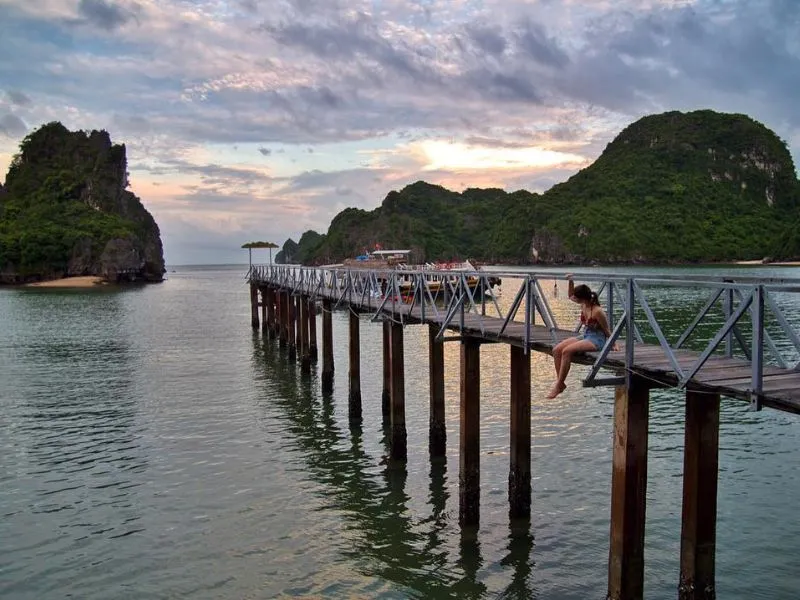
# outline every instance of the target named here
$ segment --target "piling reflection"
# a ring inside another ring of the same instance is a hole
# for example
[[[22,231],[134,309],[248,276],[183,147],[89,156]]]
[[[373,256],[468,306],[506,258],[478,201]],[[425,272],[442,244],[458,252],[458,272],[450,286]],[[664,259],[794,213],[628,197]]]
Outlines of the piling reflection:
[[[338,549],[351,566],[365,576],[378,578],[408,590],[412,596],[424,598],[485,598],[488,594],[487,586],[480,578],[484,564],[477,529],[460,529],[447,513],[447,459],[435,459],[430,464],[430,478],[427,498],[430,514],[422,519],[415,517],[409,509],[408,472],[404,463],[389,463],[387,447],[383,468],[375,470],[376,459],[364,452],[361,423],[350,425],[349,431],[341,427],[334,417],[331,395],[320,396],[316,373],[310,379],[298,377],[298,369],[278,348],[277,342],[254,336],[253,363],[260,383],[271,385],[270,406],[279,409],[286,418],[286,439],[302,451],[308,477],[324,485],[326,507],[339,513],[350,534]],[[513,535],[509,534],[508,552],[502,566],[512,569],[511,583],[503,593],[508,598],[534,598],[528,587],[531,569],[530,554],[533,545],[529,526],[526,533],[520,534],[519,525]],[[384,427],[384,448],[388,441],[388,430]]]

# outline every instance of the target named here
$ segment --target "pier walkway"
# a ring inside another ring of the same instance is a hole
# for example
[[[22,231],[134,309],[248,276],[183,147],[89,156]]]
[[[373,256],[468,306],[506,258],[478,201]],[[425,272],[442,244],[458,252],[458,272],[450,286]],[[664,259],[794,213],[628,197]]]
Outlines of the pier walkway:
[[[750,403],[754,411],[767,407],[800,414],[800,279],[682,276],[648,274],[580,273],[575,278],[592,286],[605,308],[613,334],[601,350],[577,355],[572,361],[590,365],[583,386],[615,386],[607,599],[640,600],[643,596],[649,405],[649,389],[667,386],[685,391],[686,419],[684,454],[679,600],[714,599],[720,396],[727,396]],[[252,326],[279,340],[291,360],[300,359],[301,371],[308,374],[317,358],[316,334],[318,307],[322,307],[322,392],[331,393],[334,373],[331,314],[336,308],[349,311],[349,418],[354,424],[361,420],[359,313],[383,323],[383,413],[392,463],[404,464],[407,459],[403,351],[403,328],[410,325],[429,327],[430,457],[445,455],[443,342],[460,344],[459,522],[464,528],[479,524],[480,458],[480,345],[502,343],[510,347],[509,430],[509,519],[530,519],[531,494],[531,351],[551,353],[556,343],[579,332],[576,306],[550,306],[564,273],[527,271],[372,270],[367,268],[309,268],[297,266],[256,265],[249,268]]]

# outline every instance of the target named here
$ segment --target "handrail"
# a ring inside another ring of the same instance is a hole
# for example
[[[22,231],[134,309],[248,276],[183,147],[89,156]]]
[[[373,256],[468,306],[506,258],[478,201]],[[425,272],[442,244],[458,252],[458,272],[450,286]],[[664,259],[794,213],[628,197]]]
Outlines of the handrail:
[[[766,349],[779,367],[800,370],[800,333],[787,317],[775,295],[800,293],[800,278],[676,275],[657,273],[570,273],[558,271],[491,269],[478,270],[386,269],[335,267],[306,267],[298,265],[251,265],[246,279],[255,285],[269,284],[298,293],[330,298],[339,306],[344,304],[375,313],[374,319],[388,317],[405,324],[412,310],[418,308],[422,318],[439,324],[438,338],[442,339],[447,329],[476,332],[485,338],[505,336],[511,322],[524,325],[523,341],[526,353],[533,342],[533,331],[539,318],[555,344],[560,328],[553,310],[544,293],[541,281],[563,280],[570,276],[589,282],[599,282],[598,290],[608,315],[612,335],[597,355],[584,385],[603,385],[595,376],[608,360],[617,339],[624,340],[624,362],[628,379],[635,366],[636,344],[643,342],[642,331],[652,331],[652,344],[661,350],[677,378],[679,387],[685,387],[715,352],[722,351],[731,358],[738,342],[738,350],[752,366],[750,395],[754,408],[761,408]],[[711,294],[697,313],[693,312],[689,323],[681,325],[680,334],[673,342],[669,340],[659,316],[659,309],[647,301],[648,290],[664,287],[706,289]],[[713,334],[690,367],[682,366],[677,355],[702,327]],[[493,293],[496,282],[508,278],[521,280],[522,285],[510,305],[504,308]],[[710,315],[721,304],[722,322],[709,323]],[[783,355],[787,348],[794,353],[790,361]],[[487,328],[490,319],[502,325]],[[520,307],[526,312],[519,321],[518,314]],[[776,335],[783,335],[782,344],[777,343]]]

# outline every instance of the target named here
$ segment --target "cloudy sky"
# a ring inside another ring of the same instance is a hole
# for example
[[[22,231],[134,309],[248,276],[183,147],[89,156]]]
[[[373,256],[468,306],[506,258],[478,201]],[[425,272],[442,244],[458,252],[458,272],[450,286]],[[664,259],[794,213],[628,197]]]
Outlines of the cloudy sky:
[[[132,188],[160,224],[168,264],[247,262],[240,245],[255,238],[281,243],[309,228],[324,232],[333,216],[345,207],[375,208],[389,191],[421,179],[459,190],[476,185],[542,191],[590,163],[623,126],[648,113],[705,108],[749,114],[776,131],[788,144],[797,162],[800,151],[800,0],[213,0],[0,0],[0,172],[4,174],[21,137],[43,123],[57,119],[72,129],[108,129],[114,141],[127,143]]]

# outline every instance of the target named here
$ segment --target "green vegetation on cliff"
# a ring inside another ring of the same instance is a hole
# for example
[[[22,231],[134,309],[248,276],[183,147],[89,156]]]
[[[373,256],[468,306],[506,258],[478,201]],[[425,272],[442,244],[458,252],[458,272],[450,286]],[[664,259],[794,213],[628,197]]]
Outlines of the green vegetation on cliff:
[[[696,262],[800,256],[800,185],[787,146],[770,130],[745,115],[722,114],[707,110],[688,113],[673,112],[645,117],[625,128],[593,164],[541,195],[522,191],[507,193],[498,189],[469,189],[460,194],[421,181],[389,194],[375,211],[345,209],[334,218],[326,236],[316,236],[308,246],[300,243],[293,253],[309,263],[333,262],[357,254],[379,242],[385,247],[413,248],[417,260],[440,260],[459,256],[497,262],[531,262],[536,255],[543,262]]]
[[[0,198],[0,283],[13,283],[75,275],[101,275],[111,279],[119,278],[160,281],[164,272],[163,254],[158,226],[136,196],[127,190],[127,166],[125,145],[113,145],[106,131],[71,132],[58,122],[44,125],[24,139],[10,166]]]

